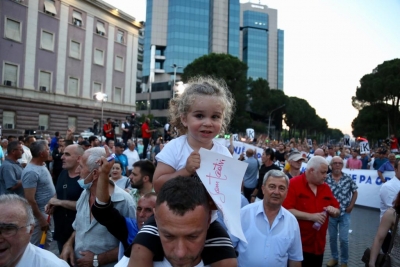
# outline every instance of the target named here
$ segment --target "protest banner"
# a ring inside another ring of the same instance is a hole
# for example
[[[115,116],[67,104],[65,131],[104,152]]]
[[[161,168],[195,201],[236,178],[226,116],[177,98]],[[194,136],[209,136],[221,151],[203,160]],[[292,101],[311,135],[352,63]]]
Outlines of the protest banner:
[[[254,140],[255,136],[255,132],[254,129],[250,128],[248,128],[246,129],[246,133],[247,137],[251,140]]]
[[[369,144],[368,141],[364,141],[359,143],[360,150],[360,154],[369,154],[370,152]]]
[[[239,137],[238,134],[233,134],[233,141],[239,141]]]
[[[241,188],[243,177],[248,165],[247,163],[201,148],[199,152],[201,160],[200,167],[196,172],[199,177],[218,208],[222,212],[225,224],[231,234],[247,243],[241,225],[240,211],[241,203]]]
[[[356,183],[358,187],[357,191],[358,195],[356,202],[357,206],[358,205],[374,208],[380,208],[380,189],[383,183],[379,177],[376,170],[361,170],[349,169],[343,168],[342,172],[350,175],[351,177]],[[387,181],[393,178],[395,174],[393,171],[388,172],[384,172],[383,175]],[[301,170],[300,168],[301,173],[305,172],[307,167],[307,163],[302,163]]]
[[[344,134],[343,141],[343,146],[346,148],[351,148],[350,141],[350,136],[346,134],[345,136]]]
[[[238,159],[241,154],[244,153],[245,155],[246,150],[249,149],[256,150],[257,158],[260,159],[264,150],[261,148],[253,145],[238,141],[234,141],[233,143],[234,149],[233,157],[234,159]],[[229,140],[226,140],[222,138],[215,138],[213,140],[227,147],[231,146]]]

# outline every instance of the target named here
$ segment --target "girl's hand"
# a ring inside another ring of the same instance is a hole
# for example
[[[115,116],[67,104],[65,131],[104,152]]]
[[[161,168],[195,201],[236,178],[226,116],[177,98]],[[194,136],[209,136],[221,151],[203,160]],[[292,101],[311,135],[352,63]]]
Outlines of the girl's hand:
[[[200,167],[200,155],[198,152],[194,151],[193,151],[188,158],[186,164],[185,168],[187,172],[191,175],[195,174],[196,170]]]

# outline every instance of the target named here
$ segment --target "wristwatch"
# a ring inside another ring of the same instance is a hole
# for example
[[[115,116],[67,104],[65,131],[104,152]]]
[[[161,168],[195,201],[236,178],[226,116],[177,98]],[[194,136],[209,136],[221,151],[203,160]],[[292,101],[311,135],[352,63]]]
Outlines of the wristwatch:
[[[93,260],[93,267],[98,267],[99,266],[98,259],[98,255],[95,254]]]

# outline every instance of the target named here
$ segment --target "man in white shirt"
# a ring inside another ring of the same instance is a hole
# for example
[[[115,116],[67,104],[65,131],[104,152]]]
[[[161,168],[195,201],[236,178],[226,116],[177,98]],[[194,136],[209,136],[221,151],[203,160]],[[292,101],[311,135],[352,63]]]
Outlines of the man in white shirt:
[[[386,182],[381,186],[380,193],[380,218],[381,220],[383,215],[387,209],[393,206],[393,202],[395,199],[400,190],[400,171],[399,160],[396,160],[394,167],[395,175],[393,178]],[[388,251],[390,243],[391,237],[391,232],[388,232],[388,233],[382,245],[382,250],[385,254]]]
[[[21,158],[21,159],[18,160],[22,167],[24,168],[32,159],[32,155],[29,147],[32,143],[36,141],[36,138],[33,136],[28,136],[27,138],[26,136],[24,143],[21,143],[21,144],[23,148],[24,152]]]
[[[259,179],[263,179],[262,189],[264,196],[263,200],[247,205],[241,209],[241,224],[247,243],[240,240],[237,237],[230,235],[234,246],[238,252],[238,267],[245,267],[250,266],[254,267],[263,266],[286,267],[301,267],[303,258],[301,238],[299,226],[296,218],[289,211],[281,206],[287,195],[289,184],[289,179],[284,173],[278,170],[271,170]]]
[[[133,164],[138,161],[140,160],[139,154],[138,153],[135,149],[135,144],[132,140],[128,140],[127,143],[128,148],[122,153],[127,156],[128,160],[128,171],[126,176],[129,176],[131,173],[133,168]]]
[[[23,198],[15,194],[0,195],[0,266],[10,266],[21,267],[30,266],[53,267],[68,267],[69,265],[64,261],[60,259],[52,253],[46,250],[40,248],[30,243],[31,236],[33,232],[34,223],[34,218],[32,210],[28,202]]]

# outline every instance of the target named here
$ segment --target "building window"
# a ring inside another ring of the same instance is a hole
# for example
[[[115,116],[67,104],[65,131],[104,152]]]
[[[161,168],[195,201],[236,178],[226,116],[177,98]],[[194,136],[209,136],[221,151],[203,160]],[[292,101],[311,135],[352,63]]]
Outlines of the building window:
[[[124,42],[124,32],[120,30],[118,30],[117,33],[117,42],[121,43],[122,45]]]
[[[73,96],[78,96],[79,86],[79,81],[78,79],[73,77],[69,77],[68,86],[68,95]]]
[[[81,44],[79,42],[73,41],[71,39],[70,46],[70,57],[77,58],[75,59],[80,59],[81,57]]]
[[[99,65],[103,65],[104,63],[104,51],[103,51],[99,49],[95,49],[94,56],[94,63]]]
[[[5,30],[5,37],[9,39],[11,39],[15,41],[21,42],[21,23],[17,21],[7,18],[6,17]]]
[[[79,12],[74,10],[72,16],[72,20],[74,25],[80,27],[84,26],[83,25],[82,14]]]
[[[119,56],[116,56],[115,61],[115,70],[117,70],[123,72],[124,70],[124,58]]]
[[[46,31],[42,30],[41,37],[41,48],[44,49],[52,51],[54,50],[54,34]]]
[[[38,129],[44,131],[42,130],[47,130],[49,127],[49,115],[43,114],[39,114],[39,125]]]
[[[18,65],[16,65],[9,63],[4,63],[3,83],[6,86],[10,86],[17,87],[18,75]]]
[[[3,128],[6,129],[14,129],[15,127],[15,112],[11,111],[3,111]]]
[[[100,83],[94,82],[93,85],[93,91],[94,93],[101,92],[102,92],[102,84]]]
[[[68,117],[68,128],[74,127],[76,130],[77,126],[77,118],[75,117]]]
[[[97,21],[96,29],[96,33],[100,35],[105,36],[106,31],[105,30],[105,26],[103,22],[99,21]]]
[[[49,92],[51,88],[51,73],[49,72],[44,71],[40,71],[39,76],[39,90],[43,92]]]
[[[55,16],[57,13],[54,1],[50,0],[45,0],[44,3],[44,11],[45,13],[50,15]]]
[[[114,94],[114,103],[120,103],[118,104],[122,103],[122,89],[117,87],[115,87]]]

